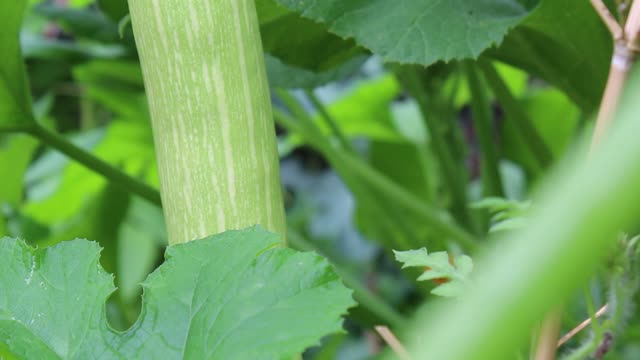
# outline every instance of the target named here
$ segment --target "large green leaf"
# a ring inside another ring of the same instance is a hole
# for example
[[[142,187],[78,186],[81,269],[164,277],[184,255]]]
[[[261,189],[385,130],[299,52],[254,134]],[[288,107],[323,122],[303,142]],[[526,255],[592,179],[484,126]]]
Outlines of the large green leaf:
[[[302,16],[328,25],[330,31],[344,38],[354,38],[357,43],[382,56],[385,60],[402,63],[416,63],[426,65],[442,60],[475,58],[487,48],[501,41],[510,28],[518,24],[528,13],[534,1],[502,0],[358,0],[347,1],[341,0],[276,0],[281,4],[292,10],[299,12]]]
[[[321,86],[331,82],[340,80],[356,73],[368,57],[364,55],[355,57],[342,64],[330,70],[317,72],[287,64],[278,58],[267,53],[265,55],[265,63],[270,86],[277,88],[313,88]]]
[[[501,47],[496,51],[491,51],[492,55],[541,77],[563,90],[582,108],[587,111],[593,111],[598,105],[607,76],[612,48],[611,38],[589,1],[575,0],[543,0],[540,6],[517,28],[506,37]]]
[[[132,328],[122,333],[114,332],[105,321],[104,300],[114,289],[111,276],[98,265],[99,247],[95,243],[82,240],[69,241],[46,249],[33,249],[21,241],[7,238],[0,240],[0,272],[0,355],[34,359],[184,359],[282,359],[291,357],[319,341],[322,336],[342,329],[340,315],[354,304],[349,290],[345,288],[325,260],[314,254],[276,248],[280,242],[276,235],[254,228],[241,231],[231,231],[205,239],[169,247],[166,254],[167,261],[144,282],[143,313]]]
[[[2,20],[0,24],[0,130],[10,128],[20,127],[31,120],[31,101],[18,39],[19,32],[27,2],[24,0],[0,1],[0,14],[2,14]]]
[[[301,68],[318,72],[325,72],[355,57],[363,54],[363,49],[356,47],[354,40],[346,40],[328,32],[324,25],[301,17],[295,13],[279,6],[274,0],[257,0],[257,7],[260,24],[260,30],[264,49],[268,53],[277,57],[286,64]]]

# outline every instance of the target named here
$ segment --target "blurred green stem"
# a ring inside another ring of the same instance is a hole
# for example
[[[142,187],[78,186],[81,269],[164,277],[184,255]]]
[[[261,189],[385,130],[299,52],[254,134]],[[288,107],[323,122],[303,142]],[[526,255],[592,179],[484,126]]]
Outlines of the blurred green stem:
[[[145,183],[127,174],[72,143],[62,136],[46,128],[39,124],[35,123],[23,131],[42,141],[41,142],[57,150],[91,170],[101,175],[116,185],[147,200],[156,205],[161,206],[161,201],[160,194],[157,190]]]
[[[475,132],[481,148],[481,161],[483,188],[483,196],[488,197],[493,196],[504,197],[503,186],[499,169],[499,164],[500,160],[496,146],[497,141],[494,135],[494,120],[488,97],[478,74],[474,62],[466,61],[463,65],[468,80],[471,96],[471,101],[472,115]]]
[[[306,89],[305,93],[322,118],[330,129],[341,145],[345,150],[355,153],[355,152],[351,144],[346,137],[342,132],[334,118],[331,115],[328,110],[320,100],[311,89]]]
[[[476,246],[472,236],[456,224],[448,214],[440,209],[435,208],[418,200],[411,194],[369,166],[360,159],[349,153],[337,150],[328,144],[326,139],[313,123],[308,123],[304,117],[297,121],[281,111],[274,109],[274,116],[277,122],[290,131],[299,133],[315,148],[323,153],[339,172],[343,173],[347,170],[370,186],[377,192],[384,194],[386,198],[392,199],[399,205],[422,217],[427,224],[431,226],[433,230],[449,237],[460,244],[468,252],[472,251]]]
[[[442,183],[448,188],[452,199],[452,211],[462,223],[471,229],[477,229],[467,206],[466,177],[466,173],[458,167],[458,163],[453,155],[453,150],[447,143],[442,133],[440,123],[434,113],[440,108],[430,96],[422,81],[423,73],[421,68],[406,66],[401,66],[396,69],[396,75],[405,88],[413,97],[418,105],[430,136],[429,141],[434,154],[438,160],[438,165],[440,169],[443,179]]]
[[[539,134],[532,121],[525,112],[492,64],[486,61],[480,61],[479,65],[488,83],[497,99],[516,130],[521,140],[526,143],[533,156],[537,161],[540,168],[544,169],[553,161],[553,155]]]

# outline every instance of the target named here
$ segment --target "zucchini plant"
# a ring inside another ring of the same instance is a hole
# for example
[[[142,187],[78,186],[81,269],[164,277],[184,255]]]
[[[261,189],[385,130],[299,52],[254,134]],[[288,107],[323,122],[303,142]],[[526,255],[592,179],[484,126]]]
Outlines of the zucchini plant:
[[[205,0],[185,4],[179,1],[131,1],[131,11],[149,99],[159,166],[162,200],[169,236],[165,262],[145,280],[141,315],[133,326],[121,333],[107,325],[104,302],[113,290],[113,279],[99,264],[100,248],[87,240],[74,240],[44,249],[34,249],[21,240],[4,238],[1,243],[0,354],[4,358],[78,359],[97,358],[293,358],[324,335],[341,329],[340,317],[352,303],[351,295],[323,258],[282,248],[285,232],[274,130],[253,1],[222,1],[214,5]],[[62,140],[34,120],[26,90],[16,38],[26,1],[1,5],[11,20],[5,46],[14,61],[5,63],[3,91],[21,98],[3,114],[8,119],[18,116],[15,123],[2,123],[7,129],[23,131],[45,139],[53,138],[72,152],[83,154],[80,150]],[[259,227],[238,230],[257,223],[277,234],[269,233]],[[124,183],[135,183],[125,175],[115,171]],[[98,172],[103,164],[82,154],[91,161]],[[185,245],[180,243],[205,238]]]

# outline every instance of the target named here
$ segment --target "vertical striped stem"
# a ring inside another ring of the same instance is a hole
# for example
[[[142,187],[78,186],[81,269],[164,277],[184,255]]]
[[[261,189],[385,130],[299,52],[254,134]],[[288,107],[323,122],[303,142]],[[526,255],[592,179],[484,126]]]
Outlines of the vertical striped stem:
[[[275,132],[254,0],[129,0],[132,22],[141,61],[151,114],[159,171],[164,212],[166,217],[170,244],[181,243],[230,229],[236,229],[258,224],[271,231],[284,235],[286,228],[281,194]]]

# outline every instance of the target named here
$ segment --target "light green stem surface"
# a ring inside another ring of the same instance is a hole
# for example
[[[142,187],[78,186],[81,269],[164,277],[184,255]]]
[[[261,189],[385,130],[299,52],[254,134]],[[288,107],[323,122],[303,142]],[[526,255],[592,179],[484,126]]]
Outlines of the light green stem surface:
[[[185,242],[230,229],[237,229],[259,224],[271,231],[284,235],[286,227],[281,193],[275,133],[254,0],[129,0],[132,23],[140,56],[151,113],[159,170],[162,197],[170,244]]]

